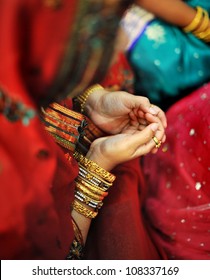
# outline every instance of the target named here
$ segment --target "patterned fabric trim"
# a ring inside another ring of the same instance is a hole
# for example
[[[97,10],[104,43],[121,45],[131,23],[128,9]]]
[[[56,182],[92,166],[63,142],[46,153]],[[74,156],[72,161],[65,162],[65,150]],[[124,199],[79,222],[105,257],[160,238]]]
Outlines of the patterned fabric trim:
[[[93,140],[103,135],[103,133],[85,116],[81,114],[71,110],[57,103],[52,103],[49,107],[41,109],[41,118],[44,122],[45,128],[52,136],[57,143],[64,148],[73,152],[76,150],[83,154],[86,154]]]

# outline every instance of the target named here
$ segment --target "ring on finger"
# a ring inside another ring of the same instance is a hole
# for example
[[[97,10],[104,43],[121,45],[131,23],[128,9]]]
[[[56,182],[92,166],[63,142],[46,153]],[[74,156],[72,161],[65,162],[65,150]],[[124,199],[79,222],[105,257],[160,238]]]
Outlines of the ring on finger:
[[[155,135],[153,138],[152,138],[155,143],[155,147],[158,148],[161,146],[162,142],[160,140],[159,141]]]

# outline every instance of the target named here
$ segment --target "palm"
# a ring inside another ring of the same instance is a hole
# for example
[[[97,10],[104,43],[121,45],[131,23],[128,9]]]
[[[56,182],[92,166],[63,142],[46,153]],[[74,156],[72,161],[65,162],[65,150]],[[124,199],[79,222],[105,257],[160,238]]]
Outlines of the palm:
[[[130,99],[130,95],[128,94],[125,95],[123,92],[118,92],[120,93],[110,94],[106,95],[107,99],[103,100],[102,105],[99,110],[96,105],[94,109],[91,114],[91,118],[94,123],[101,129],[106,132],[111,134],[115,134],[128,131],[133,131],[137,129],[140,130],[139,124],[143,124],[144,115],[143,111],[140,109],[133,108],[133,105]]]

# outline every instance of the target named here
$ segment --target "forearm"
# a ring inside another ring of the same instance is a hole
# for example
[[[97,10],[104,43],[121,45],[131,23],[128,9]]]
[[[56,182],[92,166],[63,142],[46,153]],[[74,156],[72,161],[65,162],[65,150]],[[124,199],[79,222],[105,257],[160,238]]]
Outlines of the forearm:
[[[91,219],[87,218],[80,214],[76,211],[73,209],[71,214],[72,218],[76,221],[77,225],[81,232],[84,244],[85,244],[87,237],[91,222]]]
[[[91,161],[91,152],[89,156],[90,157],[82,155],[79,151],[75,151],[74,156],[77,161],[79,165],[79,172],[78,176],[75,180],[75,197],[71,204],[72,212],[71,210],[72,222],[75,234],[75,239],[73,240],[68,259],[79,259],[83,258],[84,248],[88,234],[92,219],[96,217],[103,204],[103,200],[108,194],[108,189],[112,186],[115,176],[104,169],[95,162]]]
[[[136,0],[136,4],[148,11],[151,12],[156,16],[164,20],[169,23],[176,25],[180,27],[184,27],[186,26],[192,21],[196,14],[196,10],[180,0]]]

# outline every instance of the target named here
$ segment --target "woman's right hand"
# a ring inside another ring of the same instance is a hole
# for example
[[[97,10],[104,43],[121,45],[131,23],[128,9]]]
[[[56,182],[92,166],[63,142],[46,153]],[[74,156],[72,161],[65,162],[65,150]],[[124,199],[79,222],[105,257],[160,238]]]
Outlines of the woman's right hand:
[[[158,122],[153,122],[146,126],[142,128],[141,124],[139,130],[136,126],[132,128],[130,126],[121,133],[116,135],[99,138],[94,141],[91,145],[90,149],[86,156],[88,158],[92,160],[102,167],[108,171],[112,170],[115,166],[119,164],[141,156],[146,154],[150,152],[154,152],[158,149],[155,147],[155,143],[153,139],[154,135],[160,141],[165,142],[165,132],[164,128],[162,124],[157,117],[152,116],[148,113],[148,119],[154,118]]]

